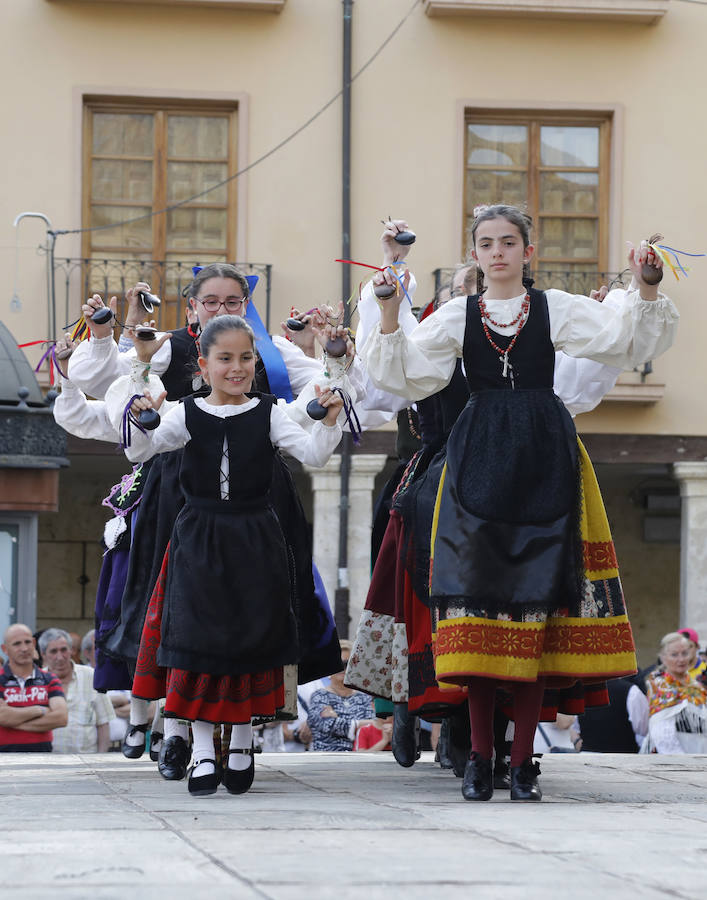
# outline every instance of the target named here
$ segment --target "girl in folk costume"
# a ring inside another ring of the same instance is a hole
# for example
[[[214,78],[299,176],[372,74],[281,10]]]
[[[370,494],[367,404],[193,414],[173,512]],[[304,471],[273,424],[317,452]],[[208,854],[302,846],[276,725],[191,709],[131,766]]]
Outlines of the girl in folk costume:
[[[251,300],[258,276],[243,275],[233,264],[217,263],[194,269],[195,278],[189,288],[189,305],[196,319],[187,327],[157,336],[155,341],[136,341],[134,348],[125,335],[142,322],[144,312],[138,295],[150,287],[142,281],[127,292],[126,328],[117,345],[113,339],[113,324],[94,325],[93,314],[104,305],[100,295],[93,295],[82,308],[92,333],[92,340],[81,344],[70,360],[70,373],[75,382],[96,397],[103,397],[118,378],[144,371],[145,350],[149,347],[150,378],[161,377],[169,399],[179,400],[193,392],[205,393],[197,362],[200,330],[213,318],[232,313],[243,314],[256,330],[257,357],[254,389],[286,399],[313,395],[312,379],[321,384],[334,384],[349,390],[342,364],[332,360],[323,368],[321,361],[307,359],[298,349],[282,340],[276,348],[270,340]],[[134,669],[149,601],[160,572],[167,543],[183,500],[178,481],[182,450],[153,456],[144,487],[144,500],[133,534],[121,606],[117,621],[101,636],[100,649]],[[300,662],[299,676],[308,681],[337,669],[340,659],[336,631],[324,590],[315,588],[308,529],[292,478],[284,462],[277,456],[273,489],[274,502],[286,537],[297,590],[297,611],[305,627],[300,630],[300,640],[309,643]],[[174,718],[164,723],[165,738],[157,765],[161,775],[171,781],[185,777],[188,758],[188,728]],[[141,756],[145,746],[147,704],[134,697],[131,706],[130,728],[122,751],[132,759]],[[310,423],[302,404],[299,410],[289,404],[288,413],[306,426]]]
[[[210,391],[207,397],[189,398],[167,414],[154,432],[134,435],[127,456],[134,461],[183,446],[180,482],[186,501],[176,520],[158,584],[149,603],[132,692],[146,700],[166,696],[165,715],[193,721],[194,763],[188,782],[192,794],[212,794],[220,783],[214,760],[213,723],[233,724],[228,763],[222,778],[230,793],[247,792],[253,780],[251,717],[272,718],[284,704],[283,666],[298,661],[298,634],[292,605],[287,550],[280,524],[269,501],[276,445],[308,465],[323,466],[341,439],[341,427],[335,422],[343,401],[328,390],[319,396],[327,410],[326,418],[307,433],[289,418],[269,395],[248,393],[255,374],[256,357],[253,331],[242,318],[228,315],[212,319],[201,333],[199,367]],[[149,397],[134,402],[134,410],[146,409],[153,402]]]
[[[665,352],[674,339],[678,316],[673,304],[642,279],[642,264],[661,265],[646,244],[628,256],[638,286],[618,309],[557,290],[542,292],[523,287],[524,268],[533,255],[529,218],[517,208],[498,205],[483,209],[472,224],[473,254],[487,286],[475,296],[454,298],[407,337],[397,328],[397,296],[382,302],[381,326],[373,332],[362,351],[372,382],[415,401],[447,385],[461,356],[471,396],[450,434],[432,524],[429,595],[433,614],[435,673],[439,684],[462,685],[468,689],[473,745],[461,788],[466,800],[487,800],[492,796],[493,713],[498,682],[512,691],[515,732],[511,758],[512,800],[539,800],[538,771],[530,759],[545,688],[566,687],[580,681],[589,684],[635,672],[635,654],[608,523],[593,470],[567,410],[553,392],[554,350],[627,369]]]
[[[411,766],[416,758],[414,715],[430,720],[449,719],[445,736],[452,735],[449,751],[455,773],[462,778],[469,747],[469,724],[465,688],[441,691],[435,679],[429,604],[429,559],[430,537],[437,490],[446,459],[446,444],[450,431],[469,399],[469,387],[459,358],[449,382],[441,391],[416,403],[422,447],[396,483],[393,506],[383,540],[384,551],[376,562],[367,599],[359,624],[346,676],[348,685],[394,701],[393,755],[401,765]],[[588,360],[572,358],[560,351],[555,354],[554,390],[572,415],[594,408],[615,382],[621,370]],[[476,263],[458,266],[450,286],[422,311],[422,321],[454,297],[473,295],[478,277]],[[543,717],[554,721],[558,709],[568,707],[573,714],[582,710],[582,695],[578,691],[548,694],[543,705]],[[399,220],[387,223],[381,239],[384,252],[383,269],[409,250],[394,241],[397,232],[409,230],[406,222]],[[503,753],[497,753],[494,770],[495,787],[510,787],[510,775]],[[622,304],[627,292],[620,290],[603,289],[591,293],[592,298],[613,305]],[[399,312],[399,324],[408,337],[418,325],[404,303]],[[496,718],[497,746],[505,742],[506,720],[499,710]],[[358,303],[359,311],[367,302],[375,307],[373,289],[369,283]],[[591,705],[607,703],[604,690],[584,697]],[[361,345],[374,326],[372,310],[365,309],[366,334],[360,337]],[[376,305],[375,319],[381,319]]]

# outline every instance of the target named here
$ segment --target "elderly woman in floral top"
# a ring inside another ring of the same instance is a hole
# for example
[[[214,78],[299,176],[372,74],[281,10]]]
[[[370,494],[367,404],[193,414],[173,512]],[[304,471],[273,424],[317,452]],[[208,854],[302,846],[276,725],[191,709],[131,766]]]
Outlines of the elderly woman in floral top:
[[[707,688],[693,679],[689,674],[690,648],[688,640],[677,631],[663,636],[660,647],[661,666],[647,678],[649,717],[648,732],[641,751],[669,754],[707,753]]]
[[[351,642],[347,640],[340,640],[343,668],[341,672],[331,675],[329,687],[315,691],[311,698],[307,722],[312,734],[312,742],[311,749],[315,751],[351,751],[359,728],[374,717],[371,697],[344,686],[344,676],[351,649]]]

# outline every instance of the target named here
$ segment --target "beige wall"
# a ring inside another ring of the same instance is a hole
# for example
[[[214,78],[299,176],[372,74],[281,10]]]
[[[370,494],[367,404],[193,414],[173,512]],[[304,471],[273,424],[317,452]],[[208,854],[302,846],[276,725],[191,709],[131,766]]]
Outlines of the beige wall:
[[[432,292],[431,269],[454,262],[460,251],[460,101],[544,106],[575,105],[620,109],[622,125],[614,133],[619,153],[613,184],[619,212],[613,223],[612,265],[620,265],[626,241],[660,228],[675,247],[707,249],[701,184],[707,152],[707,122],[694,112],[707,77],[707,61],[702,47],[707,8],[674,2],[658,26],[518,19],[428,18],[419,7],[353,87],[353,256],[375,263],[380,216],[406,215],[420,235],[412,259],[425,296]],[[341,87],[341,4],[326,0],[288,0],[281,15],[199,8],[25,0],[0,7],[5,46],[2,58],[6,133],[0,156],[7,178],[0,202],[0,258],[9,283],[0,301],[0,314],[20,340],[44,336],[44,260],[34,251],[43,234],[42,223],[27,220],[21,225],[18,286],[24,306],[22,314],[9,312],[15,253],[12,220],[19,211],[35,208],[48,214],[56,228],[80,225],[80,89],[171,96],[247,96],[247,111],[241,117],[246,157],[251,161],[283,139]],[[242,245],[249,260],[273,263],[275,322],[289,306],[340,298],[340,268],[332,261],[340,252],[340,103],[334,104],[301,136],[241,180]],[[589,431],[702,434],[707,407],[695,361],[700,359],[707,312],[701,293],[707,261],[695,261],[693,278],[677,285],[669,275],[664,283],[681,307],[684,322],[676,348],[657,363],[654,380],[667,382],[665,398],[653,407],[605,406],[578,423]],[[409,0],[358,0],[354,5],[354,69],[361,65],[410,8]],[[77,255],[77,238],[59,237],[57,255]]]

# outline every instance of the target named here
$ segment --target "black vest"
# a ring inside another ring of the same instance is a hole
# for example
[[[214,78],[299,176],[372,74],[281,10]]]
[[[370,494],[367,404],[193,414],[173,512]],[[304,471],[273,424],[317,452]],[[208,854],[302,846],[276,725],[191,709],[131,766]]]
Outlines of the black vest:
[[[192,396],[184,400],[186,426],[192,439],[185,445],[180,474],[182,487],[187,498],[198,498],[243,506],[267,497],[272,483],[274,448],[269,437],[270,413],[275,397],[248,393],[249,397],[259,396],[261,402],[254,408],[239,415],[221,418],[199,409]],[[221,501],[220,474],[222,462],[224,439],[228,442],[230,501]]]
[[[544,293],[531,288],[529,316],[509,356],[509,361],[513,368],[514,385],[516,389],[553,389],[554,377],[555,352],[550,337],[550,323],[546,297]],[[491,345],[484,331],[478,302],[479,294],[468,298],[463,353],[464,364],[470,392],[494,389],[511,389],[513,385],[510,378],[503,376],[500,355]],[[491,337],[495,344],[504,351],[510,344],[513,336],[503,336],[489,328]]]

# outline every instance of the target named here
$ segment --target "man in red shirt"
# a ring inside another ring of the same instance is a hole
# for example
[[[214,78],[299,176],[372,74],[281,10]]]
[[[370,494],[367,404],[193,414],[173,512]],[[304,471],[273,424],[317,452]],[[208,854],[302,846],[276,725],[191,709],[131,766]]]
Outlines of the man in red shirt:
[[[8,661],[0,672],[0,752],[47,752],[52,750],[52,729],[66,726],[68,719],[67,706],[59,680],[52,674],[36,667],[34,661],[35,644],[31,631],[25,624],[10,625],[5,633],[2,650]]]

